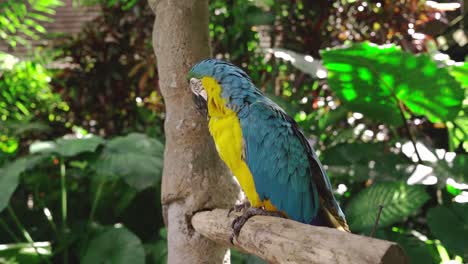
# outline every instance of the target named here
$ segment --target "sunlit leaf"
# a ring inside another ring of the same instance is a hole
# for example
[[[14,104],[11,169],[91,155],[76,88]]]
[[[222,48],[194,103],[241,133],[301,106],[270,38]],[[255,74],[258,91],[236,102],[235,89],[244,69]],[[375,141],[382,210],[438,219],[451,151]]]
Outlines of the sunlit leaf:
[[[395,45],[388,45],[380,46],[366,42],[364,43],[354,44],[346,48],[339,48],[321,51],[325,67],[328,69],[328,76],[329,85],[351,110],[362,113],[375,120],[394,125],[402,125],[402,119],[399,108],[399,101],[416,115],[425,115],[431,122],[451,121],[456,117],[461,107],[464,96],[464,92],[460,85],[448,72],[446,68],[441,68],[427,55],[416,55],[403,51]]]
[[[55,8],[64,4],[60,1],[51,0],[43,1],[27,1],[5,0],[0,3],[0,8],[2,11],[0,14],[0,32],[10,31],[8,34],[0,34],[0,38],[4,40],[8,44],[13,47],[16,46],[16,41],[23,41],[24,39],[19,33],[26,35],[34,39],[38,39],[40,34],[44,34],[46,29],[39,23],[52,20],[51,18],[43,15],[44,13],[51,14],[55,14]],[[27,3],[28,8],[25,7]]]
[[[358,193],[349,203],[345,211],[351,230],[355,232],[369,231],[374,226],[379,206],[384,205],[380,219],[379,228],[384,227],[403,220],[407,217],[415,213],[423,205],[429,200],[429,196],[422,186],[409,186],[404,183],[396,182],[390,182],[386,183],[378,183]]]
[[[447,122],[447,126],[449,137],[449,145],[451,151],[455,151],[461,149],[463,149],[468,152],[468,116],[466,113],[462,112],[456,119],[451,122]]]
[[[458,65],[450,66],[449,71],[452,76],[459,82],[460,82],[462,86],[468,88],[468,62],[464,62],[462,65]]]
[[[468,257],[468,240],[466,239],[468,236],[468,227],[466,223],[468,223],[468,204],[453,204],[451,207],[441,206],[436,207],[429,210],[427,217],[428,224],[432,233],[439,239],[440,239],[443,245],[451,252],[458,255]]]
[[[86,264],[105,263],[122,264],[126,264],[130,263],[135,264],[145,263],[145,256],[143,246],[139,238],[126,228],[122,227],[123,228],[115,228],[107,229],[101,233],[99,233],[91,239],[86,252],[82,258],[81,263]]]

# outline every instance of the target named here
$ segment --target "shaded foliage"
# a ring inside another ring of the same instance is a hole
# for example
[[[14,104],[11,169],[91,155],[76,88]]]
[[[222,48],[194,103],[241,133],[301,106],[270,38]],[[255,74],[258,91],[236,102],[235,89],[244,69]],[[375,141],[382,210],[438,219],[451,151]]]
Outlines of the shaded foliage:
[[[155,58],[151,43],[152,24],[154,19],[151,9],[147,7],[145,1],[140,1],[129,9],[124,10],[118,5],[102,5],[103,15],[91,24],[85,27],[79,35],[59,43],[56,47],[64,51],[57,59],[66,61],[67,66],[53,81],[54,89],[61,94],[73,110],[67,113],[66,119],[69,123],[80,126],[91,132],[103,135],[113,135],[128,132],[132,130],[145,131],[153,135],[160,135],[162,103],[162,99],[157,90],[157,79]]]

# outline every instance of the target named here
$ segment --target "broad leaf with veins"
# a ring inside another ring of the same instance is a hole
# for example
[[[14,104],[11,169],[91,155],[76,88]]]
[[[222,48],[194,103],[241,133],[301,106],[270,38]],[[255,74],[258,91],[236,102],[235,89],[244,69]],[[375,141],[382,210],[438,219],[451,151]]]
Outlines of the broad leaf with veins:
[[[407,108],[414,114],[426,116],[431,122],[451,121],[455,118],[461,108],[464,97],[464,92],[461,86],[449,73],[446,68],[439,68],[435,62],[427,55],[416,55],[402,51],[397,45],[388,45],[380,46],[367,42],[354,44],[345,48],[338,48],[322,51],[324,64],[328,71],[328,81],[331,88],[337,95],[351,110],[362,113],[372,119],[393,125],[399,125],[403,123],[399,108],[400,103]]]

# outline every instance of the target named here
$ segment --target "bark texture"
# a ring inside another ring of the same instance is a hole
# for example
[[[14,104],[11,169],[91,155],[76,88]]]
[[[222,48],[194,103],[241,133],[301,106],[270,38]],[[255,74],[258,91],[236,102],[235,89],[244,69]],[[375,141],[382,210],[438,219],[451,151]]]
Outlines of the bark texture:
[[[194,106],[186,77],[189,70],[195,63],[202,59],[210,56],[208,25],[208,0],[149,0],[150,5],[156,15],[153,34],[153,45],[156,53],[160,88],[165,101],[166,109],[166,118],[165,125],[166,143],[163,178],[162,183],[162,201],[165,219],[168,230],[168,263],[222,263],[228,247],[216,243],[195,232],[191,226],[190,219],[194,213],[203,209],[220,207],[227,208],[233,205],[238,197],[239,190],[225,166],[219,158],[207,129],[206,120],[196,112]]]
[[[308,225],[282,218],[262,216],[255,216],[247,221],[240,233],[238,239],[234,241],[235,247],[241,250],[258,256],[272,263],[308,263],[312,264],[333,263],[347,264],[351,263],[384,264],[391,264],[395,263],[404,264],[410,262],[403,251],[396,243],[348,233],[325,227],[320,227]],[[227,217],[227,210],[216,209],[212,211],[199,212],[192,217],[192,224],[195,230],[210,239],[224,245],[230,245],[229,239],[232,232],[231,223],[235,216]]]

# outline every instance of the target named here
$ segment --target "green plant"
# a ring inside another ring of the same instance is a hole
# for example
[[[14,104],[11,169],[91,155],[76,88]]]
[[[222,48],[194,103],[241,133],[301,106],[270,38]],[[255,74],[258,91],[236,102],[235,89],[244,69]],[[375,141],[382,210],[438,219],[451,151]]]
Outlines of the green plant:
[[[440,61],[441,54],[432,45],[430,33],[423,29],[439,22],[435,17],[445,17],[443,11],[427,8],[422,1],[409,0],[397,2],[383,1],[252,1],[248,3],[220,2],[216,1],[211,4],[210,31],[216,56],[231,61],[245,69],[258,87],[267,93],[294,117],[314,143],[337,191],[353,231],[367,235],[374,224],[379,204],[384,206],[376,236],[398,242],[406,251],[414,263],[434,263],[451,260],[461,261],[462,251],[447,240],[458,241],[455,237],[445,236],[425,222],[426,217],[434,217],[430,208],[437,206],[450,208],[466,196],[465,184],[468,180],[462,171],[466,169],[466,97],[466,63],[455,63],[449,59]],[[272,19],[249,24],[252,10],[260,11]],[[248,258],[233,254],[234,263],[246,263]],[[464,233],[458,222],[450,232]],[[419,41],[412,37],[414,32],[420,32],[416,36],[426,41]],[[326,49],[343,43],[347,46]],[[371,40],[379,45],[360,41]],[[249,55],[245,56],[245,46]],[[238,27],[243,29],[239,35]]]
[[[53,75],[51,71],[44,66],[48,62],[43,57],[37,56],[30,59],[20,59],[10,54],[0,52],[0,143],[1,152],[11,154],[16,152],[20,143],[21,137],[35,131],[45,131],[49,128],[43,121],[54,121],[58,112],[67,111],[69,108],[67,104],[62,101],[60,95],[53,92],[50,83]]]
[[[228,1],[210,2],[210,32],[214,56],[231,61],[245,69],[258,87],[267,93],[293,116],[311,140],[324,164],[354,232],[369,235],[380,205],[384,206],[376,237],[399,242],[414,263],[436,263],[452,260],[461,263],[467,259],[465,205],[457,203],[466,200],[468,133],[466,109],[467,63],[454,63],[450,58],[465,59],[467,47],[450,39],[464,19],[456,19],[417,0],[391,1],[290,1],[282,0]],[[123,0],[87,0],[102,5],[103,14],[79,35],[57,44],[63,51],[61,58],[70,58],[74,67],[58,71],[49,71],[40,60],[20,60],[6,54],[2,58],[0,114],[9,117],[0,124],[1,147],[4,152],[0,159],[0,242],[4,243],[0,258],[22,263],[61,262],[68,260],[97,261],[105,250],[115,263],[130,259],[136,262],[165,263],[167,234],[163,226],[158,182],[161,165],[161,144],[141,134],[115,137],[136,130],[162,139],[163,103],[157,89],[156,61],[150,42],[153,16],[145,1]],[[79,136],[90,132],[112,138],[60,139],[48,142],[31,142],[39,138],[54,138],[72,130]],[[19,42],[5,23],[8,14],[0,14],[0,37],[10,43]],[[233,251],[232,263],[256,263],[258,259]],[[437,47],[430,39],[449,39]],[[39,37],[41,29],[24,25]],[[136,147],[136,141],[155,148]],[[359,43],[368,40],[380,45]],[[438,48],[451,56],[439,54]],[[17,0],[4,3],[18,5]],[[122,238],[125,243],[118,243],[117,238]],[[141,218],[142,211],[149,215]],[[46,0],[37,3],[57,2]]]
[[[1,168],[0,205],[0,218],[3,230],[16,244],[9,245],[6,251],[0,250],[0,257],[11,257],[11,248],[30,247],[36,243],[33,238],[41,238],[53,246],[45,253],[39,248],[32,246],[45,262],[62,258],[61,263],[67,263],[72,260],[79,259],[84,263],[95,263],[102,259],[114,259],[113,263],[126,263],[130,260],[137,263],[144,263],[145,257],[142,239],[121,224],[126,210],[134,203],[138,193],[154,188],[158,185],[161,175],[163,146],[161,142],[141,134],[132,133],[126,136],[105,140],[97,136],[90,136],[82,138],[60,138],[53,141],[39,141],[30,145],[30,154],[7,163]],[[44,220],[25,224],[23,217],[18,217],[18,210],[22,215],[35,214]],[[115,205],[113,212],[100,213],[111,204]],[[27,244],[19,239],[17,233],[23,233]],[[24,198],[34,204],[25,208]],[[42,221],[50,222],[48,227],[42,225]],[[37,231],[36,225],[42,226],[41,231]]]
[[[35,39],[39,39],[40,35],[46,33],[46,30],[41,23],[54,21],[48,16],[55,13],[55,8],[62,5],[61,0],[33,0],[23,1],[7,0],[0,3],[0,10],[2,10],[0,17],[0,39],[4,40],[8,44],[15,48],[18,42],[19,43],[25,46],[29,46],[28,38]]]
[[[73,67],[65,68],[57,74],[51,83],[55,90],[61,93],[63,100],[67,102],[71,109],[64,118],[70,126],[76,125],[91,132],[109,136],[123,134],[134,131],[143,132],[157,137],[161,136],[163,104],[161,95],[158,90],[155,58],[151,43],[151,29],[148,25],[153,24],[154,16],[151,9],[147,7],[145,1],[101,1],[102,15],[88,25],[76,36],[63,39],[55,43],[55,47],[64,52],[57,59],[67,59]],[[133,3],[127,8],[123,9],[119,2]]]

